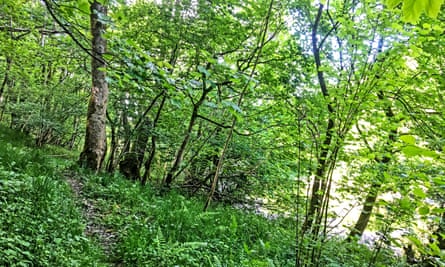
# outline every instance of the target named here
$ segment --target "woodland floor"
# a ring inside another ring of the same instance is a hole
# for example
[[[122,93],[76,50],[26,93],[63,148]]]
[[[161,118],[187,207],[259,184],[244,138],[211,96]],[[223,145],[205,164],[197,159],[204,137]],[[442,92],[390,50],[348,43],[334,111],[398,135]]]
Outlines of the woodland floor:
[[[123,266],[115,260],[113,251],[118,240],[118,236],[113,230],[106,227],[101,221],[103,215],[96,204],[96,200],[89,197],[82,191],[84,186],[80,178],[74,171],[65,171],[64,175],[65,179],[70,186],[74,193],[76,198],[81,205],[83,218],[86,222],[85,233],[84,231],[85,236],[91,237],[97,240],[98,244],[102,247],[105,258],[108,264],[115,266]]]

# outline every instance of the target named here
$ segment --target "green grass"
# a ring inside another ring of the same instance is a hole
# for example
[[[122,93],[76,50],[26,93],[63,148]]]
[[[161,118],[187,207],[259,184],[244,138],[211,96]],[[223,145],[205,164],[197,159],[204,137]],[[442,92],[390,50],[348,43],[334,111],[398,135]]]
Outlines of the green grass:
[[[235,266],[295,266],[295,224],[292,218],[271,220],[227,206],[215,205],[207,212],[202,212],[204,200],[199,198],[188,198],[173,190],[163,195],[159,195],[159,190],[150,186],[142,187],[138,184],[124,179],[118,174],[110,175],[106,174],[98,175],[79,169],[74,163],[77,154],[55,147],[35,148],[27,137],[0,126],[0,236],[0,266],[111,266],[118,263],[122,266]],[[84,236],[86,223],[81,214],[81,205],[64,179],[60,171],[71,165],[74,177],[82,181],[85,196],[93,200],[101,215],[100,223],[119,236],[112,255],[105,256],[97,240]],[[366,266],[374,253],[364,246],[333,239],[322,244],[321,266],[335,266],[358,267]],[[375,266],[403,266],[400,260],[387,253],[381,253]]]
[[[66,159],[45,157],[49,154],[53,154],[54,150],[50,148],[40,149],[26,146],[33,142],[19,133],[0,126],[0,262],[0,266],[100,266],[101,249],[82,234],[86,223],[82,221],[80,209],[73,199],[71,190],[58,174],[58,169],[68,164]]]

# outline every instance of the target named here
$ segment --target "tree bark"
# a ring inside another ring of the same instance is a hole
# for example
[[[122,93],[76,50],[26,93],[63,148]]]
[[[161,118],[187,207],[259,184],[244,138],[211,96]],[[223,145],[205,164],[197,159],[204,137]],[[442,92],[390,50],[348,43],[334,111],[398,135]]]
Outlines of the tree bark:
[[[4,78],[0,87],[0,105],[3,101],[3,95],[5,91],[5,89],[9,79],[9,73],[11,68],[12,62],[12,58],[8,56],[6,58],[6,68]]]
[[[136,128],[136,135],[130,151],[126,152],[123,158],[119,163],[119,168],[122,174],[126,177],[132,180],[140,180],[140,171],[143,161],[147,146],[148,139],[151,134],[152,123],[147,117],[138,128]]]
[[[182,142],[176,154],[176,156],[173,164],[165,179],[165,186],[169,188],[174,179],[174,177],[177,171],[178,171],[183,159],[184,153],[189,141],[197,118],[198,118],[198,114],[199,108],[201,104],[204,101],[199,101],[198,103],[194,105],[191,117],[190,118],[189,124],[186,132]]]
[[[92,88],[88,106],[86,131],[84,148],[80,156],[79,162],[81,166],[97,171],[101,168],[106,152],[106,111],[109,91],[106,79],[106,74],[104,69],[106,65],[103,56],[106,50],[106,41],[102,34],[105,32],[105,24],[99,19],[99,14],[106,15],[107,11],[105,6],[94,0],[90,7],[90,17],[92,40]]]
[[[362,211],[361,212],[359,218],[350,233],[350,234],[347,239],[348,241],[352,240],[353,237],[358,238],[360,238],[363,234],[363,233],[367,226],[371,217],[373,208],[375,204],[381,184],[379,183],[373,183],[366,197],[364,202]]]
[[[5,108],[4,93],[9,80],[9,73],[11,68],[12,62],[12,58],[9,56],[7,56],[6,59],[6,67],[5,71],[4,78],[0,87],[0,109],[1,107],[0,121],[2,121]]]
[[[115,167],[115,157],[117,149],[118,144],[116,130],[117,126],[117,122],[113,121],[109,113],[107,111],[106,116],[107,118],[110,126],[111,140],[110,139],[111,146],[109,149],[109,155],[108,160],[106,166],[106,170],[108,173],[112,173],[114,171]]]

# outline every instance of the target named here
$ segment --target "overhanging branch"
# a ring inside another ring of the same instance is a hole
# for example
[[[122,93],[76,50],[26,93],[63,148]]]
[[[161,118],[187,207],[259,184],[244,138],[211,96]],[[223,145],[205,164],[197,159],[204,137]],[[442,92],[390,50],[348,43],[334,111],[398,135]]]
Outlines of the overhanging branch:
[[[102,58],[95,56],[89,49],[82,45],[82,44],[64,24],[58,19],[53,10],[48,0],[43,0],[44,3],[50,15],[59,26],[63,29],[65,33],[69,35],[72,40],[85,52],[90,56],[103,64],[107,65],[107,62]]]

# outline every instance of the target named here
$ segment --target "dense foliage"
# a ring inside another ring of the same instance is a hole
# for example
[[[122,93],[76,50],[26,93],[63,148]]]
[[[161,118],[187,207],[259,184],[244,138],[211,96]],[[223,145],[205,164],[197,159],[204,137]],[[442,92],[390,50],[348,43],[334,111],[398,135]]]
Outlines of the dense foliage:
[[[24,135],[1,126],[0,134],[1,145],[0,150],[0,206],[2,212],[0,218],[0,248],[0,265],[5,266],[86,266],[98,263],[102,252],[98,246],[83,234],[85,224],[78,204],[73,197],[72,192],[57,170],[68,163],[68,159],[58,158],[58,156],[70,156],[58,153],[69,153],[56,148],[37,149],[29,145],[33,141]]]
[[[384,266],[410,264],[437,266],[444,263],[445,238],[444,107],[445,26],[441,0],[337,1],[182,0],[172,1],[5,0],[0,5],[0,153],[1,240],[1,264],[79,266],[110,263],[139,266],[291,266]],[[88,232],[98,224],[101,234],[91,239]],[[264,215],[245,213],[246,209]]]
[[[269,219],[261,215],[218,204],[210,212],[202,213],[203,200],[199,198],[187,198],[175,191],[159,196],[154,188],[133,183],[118,175],[99,175],[79,169],[73,164],[74,156],[71,152],[54,147],[36,148],[28,137],[1,126],[1,170],[0,204],[3,212],[0,217],[1,227],[0,264],[6,266],[195,266],[295,266],[294,220],[284,217]],[[347,243],[336,238],[326,242],[322,260],[324,266],[364,266],[374,255],[366,246]],[[85,202],[92,202],[100,215],[94,218],[94,224],[102,225],[107,232],[120,236],[112,246],[114,250],[105,256],[101,250],[98,234],[88,230],[87,215],[81,213]],[[397,260],[390,251],[384,251],[377,260],[378,265],[397,266]],[[76,195],[64,179],[75,179],[83,184],[82,196]]]

